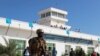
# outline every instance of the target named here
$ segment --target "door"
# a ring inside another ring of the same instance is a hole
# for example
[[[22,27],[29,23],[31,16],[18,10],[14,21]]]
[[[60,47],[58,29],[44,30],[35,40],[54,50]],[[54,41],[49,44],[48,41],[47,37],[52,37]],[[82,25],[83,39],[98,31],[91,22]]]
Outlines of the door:
[[[65,45],[65,55],[68,56],[69,56],[71,48],[71,46],[69,45]]]

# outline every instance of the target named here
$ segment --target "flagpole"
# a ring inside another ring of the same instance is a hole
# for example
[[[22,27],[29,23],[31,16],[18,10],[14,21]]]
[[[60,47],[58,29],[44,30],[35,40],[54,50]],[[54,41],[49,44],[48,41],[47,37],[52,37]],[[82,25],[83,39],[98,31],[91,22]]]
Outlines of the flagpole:
[[[7,34],[10,28],[11,20],[12,19],[6,18],[6,24],[8,24],[8,26],[6,30],[6,31],[2,37],[3,37],[4,40],[6,40],[6,37],[3,36],[8,36],[7,35]]]
[[[6,36],[10,28],[11,20],[12,19],[6,18],[6,22],[8,25],[7,29],[5,33]]]
[[[10,28],[10,23],[7,28],[7,32],[6,30],[5,34],[6,36]]]
[[[29,22],[29,26],[31,29],[31,30],[30,34],[27,38],[31,37],[33,28],[33,22]]]

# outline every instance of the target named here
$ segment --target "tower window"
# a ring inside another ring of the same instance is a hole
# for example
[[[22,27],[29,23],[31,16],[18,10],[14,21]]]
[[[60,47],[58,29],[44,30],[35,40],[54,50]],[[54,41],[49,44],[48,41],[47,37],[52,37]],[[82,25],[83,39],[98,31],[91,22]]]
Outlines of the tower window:
[[[55,16],[62,18],[65,18],[65,15],[60,13],[54,12],[52,12],[52,15]]]
[[[58,13],[58,17],[65,18],[65,15],[63,14]]]
[[[52,12],[53,17],[54,16],[57,16],[57,12]]]
[[[47,12],[46,14],[46,18],[48,16],[50,16],[50,12]]]
[[[48,13],[41,14],[41,18],[43,18],[51,15],[51,13],[50,12],[46,12]]]
[[[41,18],[44,18],[45,16],[45,14],[41,14]]]

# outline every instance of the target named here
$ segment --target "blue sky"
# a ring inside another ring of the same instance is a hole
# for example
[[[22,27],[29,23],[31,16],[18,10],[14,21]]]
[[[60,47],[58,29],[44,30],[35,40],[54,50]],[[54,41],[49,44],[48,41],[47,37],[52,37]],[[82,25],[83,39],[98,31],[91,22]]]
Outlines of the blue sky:
[[[39,19],[38,12],[43,9],[50,7],[54,7],[64,10],[68,11],[68,17],[67,15],[68,21],[69,19],[68,25],[71,25],[73,30],[76,29],[80,29],[81,31],[82,32],[90,34],[100,35],[100,25],[99,27],[100,21],[99,23],[100,19],[100,0],[0,0],[0,17],[14,18],[14,19],[18,20],[25,21],[29,22],[33,20],[37,20]]]

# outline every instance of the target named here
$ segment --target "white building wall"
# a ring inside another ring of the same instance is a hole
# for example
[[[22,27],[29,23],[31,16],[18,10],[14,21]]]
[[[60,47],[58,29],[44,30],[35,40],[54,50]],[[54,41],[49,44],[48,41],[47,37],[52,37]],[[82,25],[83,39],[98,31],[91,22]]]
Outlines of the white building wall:
[[[47,40],[47,43],[54,43],[57,51],[57,56],[61,56],[65,51],[65,43],[56,41],[50,40],[52,41],[48,40],[50,41]]]
[[[9,28],[7,35],[8,36],[16,37],[25,38],[29,38],[33,36],[36,36],[36,33],[32,31],[32,36],[31,33],[31,29],[30,31],[26,30],[19,29],[13,28]],[[7,27],[0,27],[0,35],[5,35],[5,34],[7,31]],[[30,37],[30,35],[31,35],[31,36]]]
[[[87,55],[88,47],[95,47],[91,45],[76,44],[74,43],[67,43],[69,42],[66,43],[53,40],[47,40],[47,43],[54,43],[56,47],[57,52],[57,56],[60,56],[65,53],[65,45],[69,45],[71,49],[72,47],[74,51],[76,48],[76,46],[80,46],[85,52]]]
[[[45,33],[57,35],[64,36],[68,36],[68,35],[65,30],[60,29],[46,26],[36,24],[32,25],[34,26],[32,30],[33,32],[34,33],[29,37],[30,34],[31,30],[31,28],[29,27],[27,22],[24,22],[12,20],[12,25],[11,23],[10,28],[8,32],[8,33],[7,37],[8,36],[7,38],[22,39],[24,40],[25,38],[28,43],[28,40],[31,36],[32,37],[33,36],[36,36],[36,32],[35,34],[36,29],[41,28],[39,29],[43,29]],[[64,43],[56,41],[50,41],[57,44],[56,45],[56,46],[58,53],[57,55],[59,56],[60,55],[64,52],[65,48],[65,45],[68,45],[66,44],[71,45],[71,47],[75,49],[77,45],[78,47],[78,45],[81,46],[86,52],[87,50],[87,45],[82,45],[70,43],[65,43],[64,45]],[[100,38],[99,36],[91,35],[77,32],[71,31],[70,32],[69,37],[79,38],[91,40],[91,38],[94,42],[94,40],[97,41],[98,41],[98,38]],[[0,22],[0,34],[1,36],[4,35],[8,26],[9,25],[5,23],[5,19],[4,18],[2,19],[1,17]],[[1,43],[5,44],[4,43],[2,39],[2,37],[0,37],[0,43]],[[99,52],[100,52],[100,51],[97,50],[100,50],[100,49],[96,48],[94,49]],[[19,25],[20,23],[20,27],[19,29]],[[27,38],[28,36],[29,38],[28,38],[27,40]],[[28,45],[28,44],[29,43],[25,44]]]
[[[46,17],[47,18],[43,18],[39,19],[38,24],[43,25],[50,26],[51,25],[50,22],[51,24],[50,18]]]

